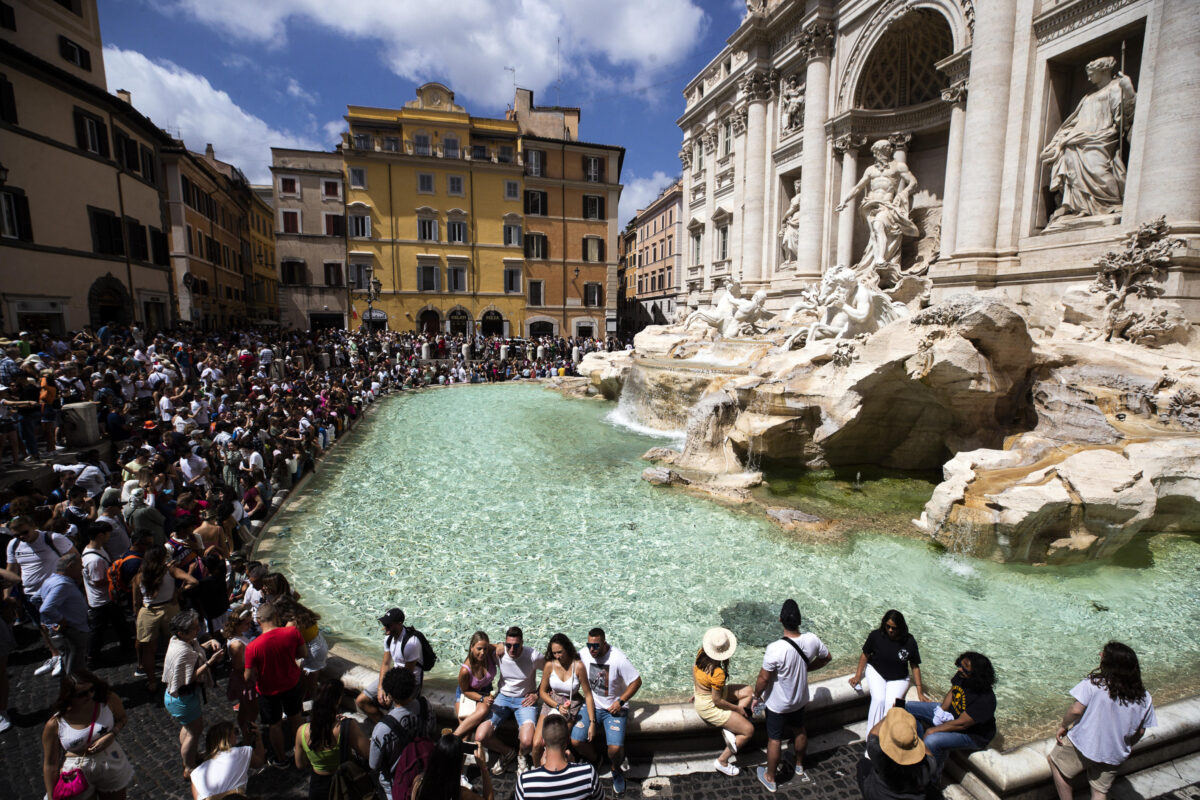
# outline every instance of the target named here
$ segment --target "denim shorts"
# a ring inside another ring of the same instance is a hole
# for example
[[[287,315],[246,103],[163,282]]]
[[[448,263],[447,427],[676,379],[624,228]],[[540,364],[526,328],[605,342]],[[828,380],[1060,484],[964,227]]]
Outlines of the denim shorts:
[[[624,709],[618,714],[614,715],[607,708],[603,708],[597,705],[596,710],[598,732],[602,732],[607,745],[616,747],[623,746],[628,718],[628,712]],[[585,704],[581,710],[581,715],[571,733],[571,738],[575,741],[585,741],[587,737],[587,729],[590,722]]]
[[[201,696],[199,691],[194,691],[190,694],[174,696],[164,690],[164,704],[167,711],[176,721],[185,726],[199,718],[202,714]]]
[[[493,727],[498,727],[505,720],[515,715],[519,726],[536,724],[537,718],[537,704],[526,706],[522,705],[524,696],[512,697],[499,693],[495,698],[492,708],[492,713],[490,720]]]

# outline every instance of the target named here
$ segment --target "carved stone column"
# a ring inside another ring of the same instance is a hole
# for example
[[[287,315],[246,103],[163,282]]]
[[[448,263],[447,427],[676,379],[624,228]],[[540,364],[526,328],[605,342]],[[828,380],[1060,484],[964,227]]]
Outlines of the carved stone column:
[[[821,256],[825,214],[825,192],[827,159],[825,126],[828,104],[830,61],[835,38],[833,24],[819,21],[805,28],[798,38],[799,47],[807,56],[801,182],[801,200],[799,214],[797,258],[797,277],[820,277],[822,270]]]
[[[907,148],[913,136],[909,133],[892,133],[887,138],[894,149],[893,156],[895,160],[901,163],[907,164]]]
[[[972,144],[970,169],[961,173],[957,217],[957,247],[964,255],[992,257],[995,251],[1001,190],[1005,165],[1004,156],[1012,66],[1017,0],[990,0],[976,5],[975,41],[988,43],[986,47],[972,49],[970,68],[972,91],[965,117],[964,136]]]
[[[857,169],[859,149],[866,143],[866,136],[854,134],[845,134],[836,138],[833,143],[835,151],[840,152],[842,157],[841,189],[839,199],[847,196],[858,180]],[[836,263],[840,265],[848,265],[854,262],[853,238],[857,206],[857,199],[851,199],[839,214],[836,250]]]
[[[752,285],[761,282],[763,273],[764,189],[766,162],[765,136],[766,132],[766,103],[773,95],[772,81],[766,70],[755,70],[747,73],[741,80],[740,88],[748,104],[745,143],[745,177],[743,185],[743,205],[741,219],[741,279],[744,284]]]
[[[964,139],[965,108],[968,82],[964,79],[953,83],[950,87],[942,91],[942,99],[951,104],[951,115],[944,177],[943,204],[940,242],[941,258],[948,258],[954,254],[956,247],[957,228]]]

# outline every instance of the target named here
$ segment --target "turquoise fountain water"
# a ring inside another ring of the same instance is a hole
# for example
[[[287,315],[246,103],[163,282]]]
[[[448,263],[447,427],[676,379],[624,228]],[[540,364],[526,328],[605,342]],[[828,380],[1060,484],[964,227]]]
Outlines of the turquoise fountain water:
[[[601,625],[642,671],[645,698],[685,698],[691,693],[690,664],[705,628],[726,624],[742,639],[731,668],[735,681],[752,681],[761,663],[761,648],[776,635],[778,606],[788,596],[798,599],[808,629],[820,635],[836,658],[827,675],[851,671],[865,636],[890,606],[903,610],[920,644],[928,683],[945,688],[956,653],[970,649],[987,653],[997,665],[1001,724],[1015,727],[1057,718],[1070,687],[1095,664],[1106,639],[1119,638],[1138,650],[1151,690],[1191,680],[1200,672],[1200,541],[1180,536],[1155,536],[1117,561],[1066,568],[1033,568],[962,559],[917,540],[874,534],[869,523],[846,544],[804,544],[757,516],[642,482],[640,455],[657,441],[606,422],[610,405],[568,399],[533,385],[471,386],[392,398],[368,420],[369,432],[335,451],[307,489],[303,514],[282,535],[281,567],[317,611],[331,635],[375,657],[381,646],[376,616],[395,604],[428,635],[441,658],[438,673],[452,676],[474,629],[484,629],[498,641],[509,624],[524,627],[527,643],[540,647],[560,629],[581,644],[589,627]]]

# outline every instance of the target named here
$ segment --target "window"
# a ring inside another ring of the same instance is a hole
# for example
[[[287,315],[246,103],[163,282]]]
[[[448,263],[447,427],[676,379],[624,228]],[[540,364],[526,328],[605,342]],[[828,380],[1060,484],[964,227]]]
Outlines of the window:
[[[501,163],[511,163],[513,160],[513,147],[506,145],[499,146],[498,161]]]
[[[349,270],[350,271],[349,278],[352,288],[359,290],[367,290],[372,270],[371,264],[351,264]]]
[[[638,294],[642,294],[644,290],[643,289],[643,277],[639,274],[637,281],[637,290]]]
[[[418,184],[417,191],[420,193],[430,194],[434,193],[434,175],[427,173],[418,173]]]
[[[280,195],[299,195],[297,178],[292,177],[280,177],[279,189]]]
[[[360,238],[369,238],[371,235],[371,220],[370,215],[351,215],[349,219],[349,232],[351,237]]]
[[[525,154],[526,174],[532,176],[539,177],[544,175],[545,165],[545,152],[538,150],[526,150]]]
[[[503,227],[503,240],[505,246],[520,246],[522,243],[522,229],[520,224],[505,224]]]
[[[108,255],[125,255],[122,220],[109,211],[89,207],[89,214],[93,244],[93,252]]]
[[[672,255],[673,251],[672,249],[673,245],[673,236],[667,236],[665,242],[664,257]]]
[[[156,163],[154,153],[150,148],[143,146],[140,149],[141,167],[142,177],[149,183],[156,186],[158,185]]]
[[[591,220],[601,220],[605,219],[605,198],[601,196],[589,195],[585,195],[583,199],[583,218]]]
[[[13,7],[7,3],[0,2],[0,28],[16,31],[15,16],[15,12]]]
[[[533,259],[545,259],[549,258],[547,237],[543,234],[537,233],[530,233],[525,236],[525,257]]]
[[[187,246],[187,251],[189,255],[195,255],[195,248],[193,238],[193,229],[191,225],[186,226]]]
[[[281,212],[282,232],[285,233],[295,234],[300,232],[300,216],[299,211],[293,210],[285,210]]]
[[[106,126],[100,118],[76,108],[74,114],[77,142],[77,146],[82,150],[96,154],[107,159],[110,153]]]
[[[717,260],[723,261],[728,259],[728,237],[729,229],[727,224],[718,228]]]
[[[465,244],[467,241],[467,225],[465,221],[449,221],[447,225],[447,242],[455,244]]]
[[[361,133],[357,133],[353,135],[353,144],[354,148],[362,150],[368,150],[372,149],[371,137],[369,134]]]
[[[135,173],[140,172],[141,162],[138,143],[122,131],[114,127],[114,142],[116,159],[119,166],[128,171]]]
[[[339,181],[333,180],[325,180],[323,183],[323,197],[331,199],[336,199],[341,197],[341,185]]]
[[[352,188],[366,188],[366,170],[362,167],[349,167],[349,180]]]
[[[136,220],[129,219],[125,221],[125,234],[128,245],[130,259],[146,262],[150,258],[147,235],[147,229]]]
[[[430,138],[428,134],[417,134],[413,135],[414,151],[416,155],[425,156],[431,155],[431,151]]]
[[[594,156],[584,156],[584,168],[585,180],[589,182],[602,182],[604,178],[604,167],[602,158]]]
[[[548,214],[548,193],[544,191],[527,190],[525,193],[525,204],[524,213],[532,215],[544,216]]]
[[[466,268],[461,266],[453,266],[447,268],[447,285],[446,290],[449,292],[461,292],[465,291],[466,275]]]
[[[723,125],[722,134],[722,156],[727,156],[731,153],[732,143],[732,125],[730,120],[726,120]]]
[[[450,175],[447,179],[447,191],[449,195],[456,196],[464,196],[464,180],[462,176],[458,175]]]
[[[343,215],[326,213],[324,216],[324,231],[326,236],[345,236],[345,219]]]
[[[438,221],[434,219],[423,218],[418,220],[418,241],[438,241]]]
[[[306,270],[304,261],[294,261],[286,260],[281,262],[281,283],[286,284],[302,284],[306,282]]]
[[[702,261],[702,234],[698,231],[691,234],[692,265],[695,266],[701,265]]]
[[[669,289],[672,285],[672,269],[668,268],[665,275],[665,287]]]
[[[582,249],[583,260],[589,262],[600,262],[605,260],[605,244],[604,240],[598,237],[584,237]]]
[[[152,262],[156,265],[163,266],[169,266],[169,251],[166,233],[156,229],[150,229],[150,242]]]
[[[529,283],[529,295],[528,304],[531,306],[540,306],[544,305],[544,282],[540,280],[535,281],[531,280]]]
[[[434,265],[418,265],[417,285],[418,291],[425,292],[434,292],[438,291],[439,267]]]
[[[487,145],[477,144],[472,146],[472,160],[489,160]]]
[[[584,306],[597,307],[602,305],[602,298],[601,285],[598,283],[587,283],[584,287]]]
[[[15,125],[18,124],[17,113],[13,85],[4,75],[0,74],[0,121]]]
[[[456,137],[443,137],[443,154],[445,158],[451,158],[456,159],[460,157],[459,142]]]
[[[517,293],[521,292],[521,267],[506,267],[504,271],[504,291],[507,293]]]
[[[518,181],[505,181],[505,200],[520,200],[520,186]]]
[[[339,262],[324,262],[325,284],[332,287],[339,287],[343,285],[342,276],[342,264]]]
[[[28,200],[24,194],[11,191],[0,191],[0,236],[21,241],[32,241],[32,235]]]
[[[78,44],[64,36],[59,35],[60,54],[63,59],[87,71],[91,70],[90,52]]]
[[[400,137],[389,136],[383,138],[383,150],[390,152],[400,152]]]

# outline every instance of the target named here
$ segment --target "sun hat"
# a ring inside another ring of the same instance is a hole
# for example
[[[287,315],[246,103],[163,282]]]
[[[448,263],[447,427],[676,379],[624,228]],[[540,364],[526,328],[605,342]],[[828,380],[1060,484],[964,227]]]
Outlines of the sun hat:
[[[705,654],[716,661],[724,661],[732,657],[738,645],[736,636],[728,629],[721,627],[714,627],[707,630],[703,636],[702,647]]]
[[[899,765],[907,766],[916,764],[924,760],[927,754],[925,745],[918,733],[916,721],[912,714],[899,706],[889,709],[880,726],[878,735],[881,749],[886,756]]]

